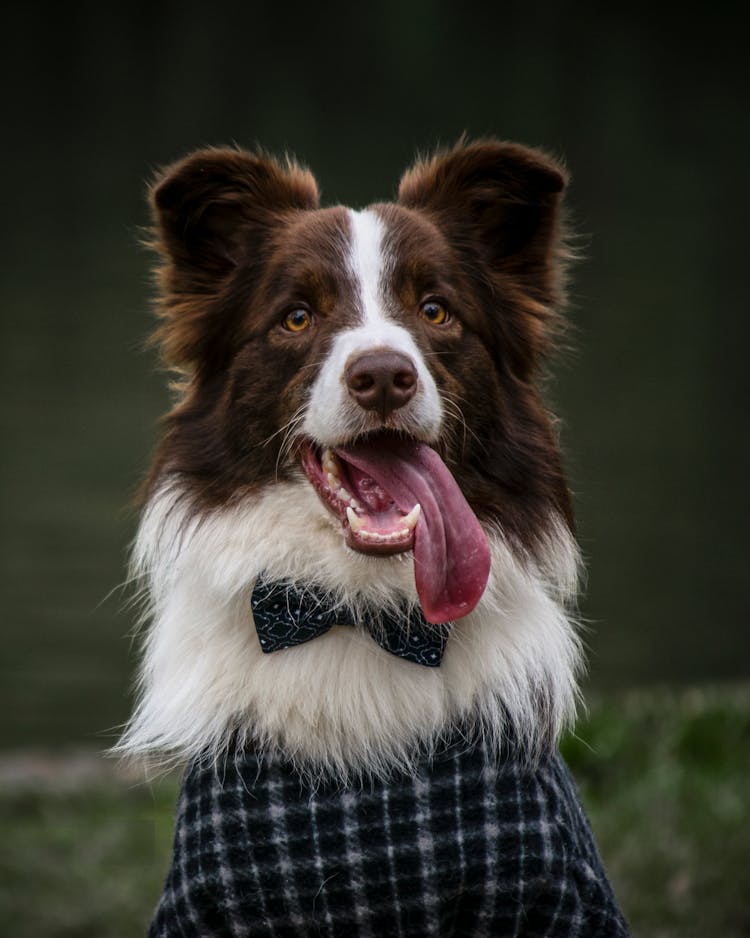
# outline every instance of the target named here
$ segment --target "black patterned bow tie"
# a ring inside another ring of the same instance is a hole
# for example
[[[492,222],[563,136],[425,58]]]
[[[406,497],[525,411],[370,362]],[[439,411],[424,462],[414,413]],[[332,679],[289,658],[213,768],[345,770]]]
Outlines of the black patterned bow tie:
[[[348,607],[336,604],[323,592],[307,585],[302,589],[287,581],[270,581],[260,577],[254,589],[251,600],[253,616],[262,651],[269,653],[307,642],[325,633],[334,625],[353,626],[358,618]],[[368,630],[375,641],[384,649],[395,655],[427,667],[439,667],[447,641],[450,624],[432,625],[427,623],[418,607],[410,613],[407,626],[404,622],[404,618],[384,613],[376,627]]]

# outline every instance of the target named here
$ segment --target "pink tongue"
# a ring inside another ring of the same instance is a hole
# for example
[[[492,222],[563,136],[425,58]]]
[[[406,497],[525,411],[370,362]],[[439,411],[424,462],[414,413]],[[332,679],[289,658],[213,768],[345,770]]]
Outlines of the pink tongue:
[[[479,602],[487,583],[490,566],[489,547],[479,522],[463,496],[455,480],[436,452],[427,445],[413,441],[376,439],[339,452],[341,457],[374,479],[391,497],[401,511],[407,514],[417,502],[421,505],[421,513],[415,530],[414,549],[416,587],[426,620],[433,623],[442,623],[466,616]]]

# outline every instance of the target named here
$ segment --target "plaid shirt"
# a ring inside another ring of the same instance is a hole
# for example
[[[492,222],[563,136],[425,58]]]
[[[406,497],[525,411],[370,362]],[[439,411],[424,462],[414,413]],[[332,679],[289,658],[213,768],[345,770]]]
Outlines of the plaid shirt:
[[[612,938],[628,935],[569,772],[556,751],[531,768],[508,756],[495,765],[480,744],[470,748],[453,746],[427,764],[416,777],[399,777],[342,790],[332,785],[307,789],[292,768],[242,752],[218,768],[194,764],[186,773],[179,803],[172,864],[149,938],[180,936],[215,938],[311,936],[383,938],[394,936],[578,936]]]

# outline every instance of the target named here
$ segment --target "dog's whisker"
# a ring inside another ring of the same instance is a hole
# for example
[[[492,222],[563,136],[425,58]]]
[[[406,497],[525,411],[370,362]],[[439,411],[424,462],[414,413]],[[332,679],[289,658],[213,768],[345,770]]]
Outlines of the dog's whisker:
[[[443,390],[443,402],[447,409],[455,418],[462,428],[463,434],[462,454],[465,452],[467,435],[470,435],[481,449],[486,453],[486,447],[484,443],[472,429],[467,421],[461,408],[456,399],[463,400],[460,396]]]
[[[302,405],[297,411],[294,416],[284,427],[285,432],[277,455],[275,467],[275,477],[277,481],[281,464],[289,458],[296,439],[296,433],[299,426],[304,420],[305,416],[305,405]]]
[[[274,439],[281,434],[286,434],[290,426],[295,425],[299,420],[301,415],[304,415],[305,405],[303,404],[293,414],[289,421],[260,443],[260,446],[265,447]]]

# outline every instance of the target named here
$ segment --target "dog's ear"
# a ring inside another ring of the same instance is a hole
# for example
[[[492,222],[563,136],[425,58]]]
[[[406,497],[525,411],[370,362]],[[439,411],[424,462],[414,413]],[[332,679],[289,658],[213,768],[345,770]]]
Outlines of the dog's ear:
[[[560,236],[560,201],[568,179],[565,171],[555,160],[540,151],[511,143],[487,140],[458,145],[412,167],[401,179],[398,199],[406,207],[427,212],[452,244],[464,257],[467,270],[473,268],[475,258],[482,261],[482,273],[494,280],[499,279],[502,292],[529,313],[523,334],[515,337],[530,344],[526,357],[531,359],[545,344],[545,326],[553,320],[552,308],[562,300],[562,265],[566,255]]]
[[[217,308],[217,299],[236,268],[253,268],[259,264],[272,230],[287,213],[317,208],[319,199],[316,181],[310,173],[290,161],[283,165],[270,157],[227,148],[209,148],[194,153],[163,171],[149,190],[154,222],[153,245],[164,261],[158,270],[161,293],[161,312],[164,322],[157,335],[169,364],[184,370],[209,361],[212,354],[212,335],[228,331],[229,324]]]
[[[552,239],[556,236],[557,208],[568,178],[562,167],[542,152],[515,144],[492,141],[479,141],[469,144],[461,144],[411,168],[400,181],[399,198],[404,206],[430,210],[442,216],[454,236],[473,245],[478,245],[495,266],[521,269],[525,267],[543,264]]]
[[[290,162],[284,167],[271,158],[255,155],[238,150],[217,148],[198,151],[167,169],[151,188],[151,199],[160,245],[175,265],[191,265],[213,276],[220,275],[240,262],[245,251],[252,248],[253,235],[273,221],[273,216],[284,211],[317,208],[318,192],[313,175]]]

